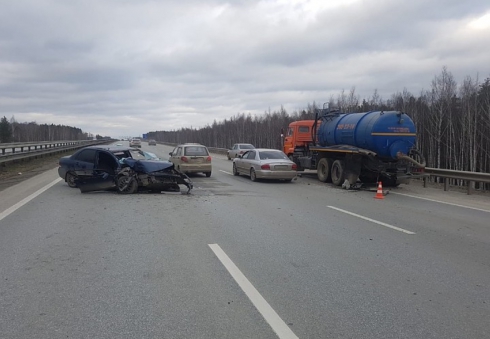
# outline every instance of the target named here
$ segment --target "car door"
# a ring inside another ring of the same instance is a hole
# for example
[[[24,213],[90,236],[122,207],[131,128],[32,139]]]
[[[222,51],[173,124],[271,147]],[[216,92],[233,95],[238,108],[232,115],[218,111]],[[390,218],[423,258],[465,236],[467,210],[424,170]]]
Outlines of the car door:
[[[77,185],[81,192],[86,192],[104,190],[115,187],[115,182],[114,178],[119,167],[119,163],[115,155],[110,152],[99,150],[96,153],[95,162],[92,171],[82,176],[78,182]]]
[[[256,171],[257,169],[257,165],[258,161],[256,160],[257,156],[257,152],[255,151],[251,151],[247,152],[247,174],[250,174],[250,169],[253,167]]]
[[[101,173],[106,173],[113,176],[116,172],[119,166],[117,158],[110,152],[102,150],[98,150],[96,156],[96,162],[94,168],[94,174],[97,175]]]
[[[242,157],[240,160],[242,161],[241,172],[246,175],[249,175],[250,172],[251,162],[254,158],[255,160],[255,151],[251,150],[252,151],[248,151],[242,155]]]
[[[242,174],[244,170],[244,163],[245,159],[243,158],[237,157],[237,158],[233,160],[236,166],[237,170],[239,174]],[[244,156],[246,156],[245,153]]]
[[[178,146],[173,150],[171,155],[170,156],[169,161],[173,163],[175,166],[176,167],[180,164],[182,152],[182,147]]]
[[[84,149],[75,156],[74,163],[74,171],[77,176],[88,176],[92,175],[96,159],[96,149]]]

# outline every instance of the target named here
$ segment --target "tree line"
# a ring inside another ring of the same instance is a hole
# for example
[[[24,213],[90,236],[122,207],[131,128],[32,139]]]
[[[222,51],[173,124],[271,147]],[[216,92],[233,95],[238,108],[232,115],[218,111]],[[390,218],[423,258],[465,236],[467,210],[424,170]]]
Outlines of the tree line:
[[[417,147],[426,158],[428,167],[481,172],[490,172],[490,77],[481,82],[468,76],[459,85],[447,68],[443,67],[441,73],[435,76],[427,90],[421,90],[419,94],[414,94],[405,89],[394,94],[386,100],[381,97],[376,90],[370,98],[360,100],[354,87],[326,100],[330,106],[339,108],[341,112],[365,112],[373,110],[397,110],[405,113],[413,119],[417,129]],[[288,112],[282,107],[275,111],[268,110],[262,115],[255,115],[240,113],[222,121],[216,121],[202,128],[183,128],[178,130],[149,132],[148,137],[160,141],[172,143],[195,142],[212,147],[229,148],[235,143],[250,143],[258,147],[281,149],[281,129],[286,130],[290,122],[298,120],[313,119],[320,105],[314,102],[307,104],[305,108],[299,111]]]
[[[35,122],[18,123],[13,116],[9,121],[5,116],[0,119],[0,143],[21,142],[49,141],[70,140],[87,140],[93,138],[92,134],[83,132],[80,128],[62,125],[46,124],[38,124]],[[97,138],[102,138],[101,136],[97,135]]]

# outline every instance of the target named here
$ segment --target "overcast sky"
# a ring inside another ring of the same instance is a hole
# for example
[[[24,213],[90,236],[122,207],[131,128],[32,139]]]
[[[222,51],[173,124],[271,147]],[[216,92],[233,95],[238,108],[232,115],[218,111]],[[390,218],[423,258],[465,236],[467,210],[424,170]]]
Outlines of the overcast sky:
[[[369,98],[376,88],[384,100],[405,88],[416,95],[430,87],[431,80],[446,66],[459,84],[467,75],[482,80],[490,76],[490,1],[486,0],[240,0],[234,1],[204,0],[0,0],[0,116],[13,117],[19,122],[55,123],[78,127],[85,131],[114,137],[139,135],[148,131],[177,129],[183,127],[201,127],[241,113],[261,114],[268,109],[279,110],[282,104],[288,112],[304,109],[309,102],[321,103],[354,86],[361,98]]]

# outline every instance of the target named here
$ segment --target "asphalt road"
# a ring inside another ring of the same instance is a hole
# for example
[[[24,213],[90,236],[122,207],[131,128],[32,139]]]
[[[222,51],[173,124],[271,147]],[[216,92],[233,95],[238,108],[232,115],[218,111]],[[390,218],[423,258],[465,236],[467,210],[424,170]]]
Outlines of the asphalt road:
[[[406,338],[490,338],[490,200],[488,196],[477,197],[431,190],[422,191],[408,185],[391,193],[382,200],[373,199],[374,192],[347,191],[321,183],[308,174],[291,183],[275,182],[252,182],[246,177],[231,176],[231,162],[224,156],[214,155],[212,176],[194,175],[195,187],[191,195],[141,193],[134,195],[119,195],[113,192],[81,193],[58,180],[54,169],[0,193],[0,338]],[[171,148],[160,145],[152,147],[142,147],[166,159]]]

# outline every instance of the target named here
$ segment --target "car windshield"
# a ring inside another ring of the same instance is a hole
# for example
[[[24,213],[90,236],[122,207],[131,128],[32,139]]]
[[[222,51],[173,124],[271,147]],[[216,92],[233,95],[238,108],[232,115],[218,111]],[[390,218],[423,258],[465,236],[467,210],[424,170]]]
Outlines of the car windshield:
[[[252,149],[256,148],[252,145],[248,144],[243,144],[245,145],[240,145],[240,148],[243,149]]]
[[[288,159],[288,158],[283,152],[277,151],[260,151],[259,154],[259,156],[261,160],[274,159]]]
[[[207,156],[208,154],[206,147],[202,146],[186,146],[184,150],[184,155],[189,156]]]

